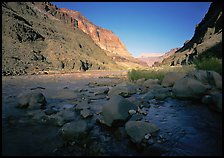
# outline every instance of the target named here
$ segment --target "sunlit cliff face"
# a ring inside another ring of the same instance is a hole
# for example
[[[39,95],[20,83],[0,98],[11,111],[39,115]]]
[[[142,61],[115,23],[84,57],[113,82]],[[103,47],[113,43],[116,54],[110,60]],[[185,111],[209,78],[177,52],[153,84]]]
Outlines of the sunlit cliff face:
[[[66,13],[70,16],[78,20],[78,28],[82,29],[81,30],[89,35],[99,47],[109,52],[114,54],[118,54],[122,56],[129,57],[131,56],[124,45],[115,34],[111,31],[97,26],[92,23],[82,15],[78,12],[69,10],[64,8],[63,8],[59,11]]]

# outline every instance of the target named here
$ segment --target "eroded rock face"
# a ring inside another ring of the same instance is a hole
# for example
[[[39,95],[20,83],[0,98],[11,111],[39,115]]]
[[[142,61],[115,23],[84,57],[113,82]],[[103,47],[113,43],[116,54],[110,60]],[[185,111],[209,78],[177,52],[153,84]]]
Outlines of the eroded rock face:
[[[79,12],[70,10],[68,9],[63,8],[59,10],[61,13],[66,14],[70,16],[78,21],[78,28],[79,28],[84,32],[88,34],[94,41],[95,43],[103,49],[115,54],[118,53],[122,56],[126,56],[130,57],[131,56],[124,45],[116,35],[111,31],[97,26],[92,23],[87,19]]]
[[[182,65],[191,64],[194,59],[199,57],[208,56],[214,56],[220,58],[222,58],[222,11],[222,5],[218,2],[212,2],[210,6],[208,11],[203,19],[202,19],[200,23],[196,25],[195,31],[194,35],[191,40],[185,42],[184,46],[175,52],[174,54],[167,58],[162,61],[162,64],[171,65],[177,65],[181,64]]]
[[[129,113],[129,110],[137,110],[137,106],[121,96],[117,95],[113,95],[108,102],[103,106],[102,111],[103,120],[106,125],[110,127],[113,126],[119,126],[124,124],[131,116]]]

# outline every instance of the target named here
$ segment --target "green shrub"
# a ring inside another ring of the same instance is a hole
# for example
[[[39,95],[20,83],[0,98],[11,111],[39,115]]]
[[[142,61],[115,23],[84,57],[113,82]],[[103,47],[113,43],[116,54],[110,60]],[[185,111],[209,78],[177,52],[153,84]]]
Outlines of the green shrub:
[[[194,69],[194,66],[190,65],[191,66],[176,66],[172,67],[168,66],[164,66],[153,68],[153,67],[146,70],[138,70],[132,69],[132,70],[128,72],[128,76],[129,80],[134,81],[142,78],[149,79],[159,79],[160,83],[161,82],[166,74],[166,73],[171,72],[188,72]]]
[[[206,70],[210,70],[215,71],[221,74],[222,76],[222,59],[220,59],[212,57],[213,58],[204,58],[200,60],[195,60],[194,62],[196,69]]]

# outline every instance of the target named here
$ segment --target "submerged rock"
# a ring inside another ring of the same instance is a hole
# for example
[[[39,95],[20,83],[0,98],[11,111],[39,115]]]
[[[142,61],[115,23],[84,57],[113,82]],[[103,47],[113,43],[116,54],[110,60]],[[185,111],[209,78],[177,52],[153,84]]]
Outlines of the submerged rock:
[[[211,102],[208,104],[210,108],[218,112],[222,112],[222,93],[218,92],[212,92],[211,95]]]
[[[82,120],[78,120],[80,121],[75,121],[64,124],[64,125],[61,129],[61,133],[64,140],[67,141],[71,141],[75,140],[77,141],[81,141],[81,140],[86,138],[88,131],[87,133],[88,127],[86,121]]]
[[[102,110],[103,122],[108,126],[119,126],[119,125],[124,123],[125,122],[131,117],[129,114],[129,110],[137,110],[137,106],[121,96],[117,95],[113,95],[110,100],[103,106]]]
[[[29,93],[21,94],[17,96],[18,102],[16,107],[19,108],[37,109],[44,109],[46,106],[46,102],[47,104],[45,97],[42,93],[30,92],[32,93]]]

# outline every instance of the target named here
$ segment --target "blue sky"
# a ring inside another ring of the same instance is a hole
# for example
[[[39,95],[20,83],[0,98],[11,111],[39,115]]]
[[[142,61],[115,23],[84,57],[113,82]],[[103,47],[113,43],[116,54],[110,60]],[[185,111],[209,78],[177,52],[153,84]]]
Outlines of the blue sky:
[[[120,39],[126,47],[129,52],[135,57],[139,56],[142,53],[164,53],[168,51],[173,48],[182,47],[185,41],[191,39],[194,33],[196,24],[200,22],[207,12],[209,8],[211,2],[51,2],[60,8],[65,8],[81,12],[84,16],[96,25],[110,30],[114,32]]]

